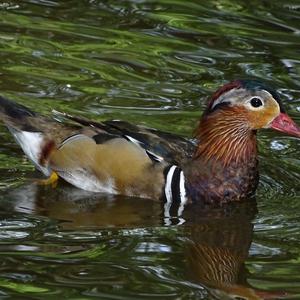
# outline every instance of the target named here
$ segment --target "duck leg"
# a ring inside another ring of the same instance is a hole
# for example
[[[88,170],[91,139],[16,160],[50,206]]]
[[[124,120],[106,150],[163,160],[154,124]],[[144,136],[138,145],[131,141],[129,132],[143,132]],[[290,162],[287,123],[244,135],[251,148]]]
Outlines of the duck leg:
[[[58,181],[59,177],[57,173],[53,171],[52,172],[48,178],[44,179],[37,179],[36,181],[38,185],[50,185],[53,187],[51,188],[56,188]]]

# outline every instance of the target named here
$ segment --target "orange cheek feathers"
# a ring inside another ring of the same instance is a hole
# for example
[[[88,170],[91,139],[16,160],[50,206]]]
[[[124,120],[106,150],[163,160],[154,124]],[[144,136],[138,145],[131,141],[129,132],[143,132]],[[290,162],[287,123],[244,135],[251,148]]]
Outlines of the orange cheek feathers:
[[[274,106],[270,106],[272,107],[267,107],[263,109],[260,112],[259,110],[255,111],[249,111],[248,114],[248,120],[250,125],[252,129],[258,129],[267,127],[275,117],[279,114],[279,110],[278,107]]]

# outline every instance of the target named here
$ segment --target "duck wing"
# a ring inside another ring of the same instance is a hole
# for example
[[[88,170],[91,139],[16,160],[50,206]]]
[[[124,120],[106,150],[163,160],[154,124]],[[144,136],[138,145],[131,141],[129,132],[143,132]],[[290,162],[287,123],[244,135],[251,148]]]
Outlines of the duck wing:
[[[155,161],[164,161],[170,164],[181,165],[188,159],[192,157],[196,146],[194,140],[190,139],[170,133],[160,131],[155,129],[129,123],[130,122],[116,120],[112,120],[101,122],[96,122],[62,113],[57,113],[67,119],[83,126],[93,128],[97,133],[92,137],[96,142],[100,144],[112,138],[124,138],[129,141],[136,144],[144,149],[147,153],[149,157]]]
[[[165,192],[171,195],[172,186],[181,187],[184,191],[184,177],[180,167],[186,159],[192,155],[195,146],[190,140],[168,133],[162,132],[125,122],[117,121],[96,122],[62,113],[56,112],[56,119],[46,117],[32,111],[24,106],[0,97],[0,118],[8,128],[25,153],[38,169],[48,176],[54,171],[61,177],[77,187],[93,191],[101,191],[118,194],[159,199],[161,195],[166,181]],[[185,191],[180,194],[185,195]]]

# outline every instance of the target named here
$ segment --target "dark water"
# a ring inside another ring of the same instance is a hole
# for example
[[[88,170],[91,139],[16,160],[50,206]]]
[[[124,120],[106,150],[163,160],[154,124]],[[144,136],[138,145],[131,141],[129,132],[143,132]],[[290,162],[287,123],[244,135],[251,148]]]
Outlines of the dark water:
[[[261,180],[257,195],[257,206],[249,203],[206,211],[195,208],[185,210],[182,221],[177,219],[174,226],[164,219],[162,205],[145,200],[89,194],[61,183],[56,189],[36,185],[32,168],[3,126],[0,131],[0,299],[278,299],[300,299],[300,173],[299,140],[266,131],[259,135],[261,170]],[[207,96],[226,81],[241,77],[254,77],[263,79],[276,86],[290,115],[300,124],[300,1],[239,1],[221,0],[207,1],[151,0],[121,1],[12,1],[0,2],[0,85],[2,94],[45,114],[55,109],[99,120],[113,118],[122,119],[189,136],[204,107]]]

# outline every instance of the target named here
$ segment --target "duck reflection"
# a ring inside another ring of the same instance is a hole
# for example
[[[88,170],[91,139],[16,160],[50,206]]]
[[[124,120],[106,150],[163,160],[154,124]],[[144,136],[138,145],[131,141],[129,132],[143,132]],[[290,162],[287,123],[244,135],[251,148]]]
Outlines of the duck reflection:
[[[285,295],[281,292],[270,292],[256,289],[250,286],[247,282],[247,271],[245,263],[252,240],[253,230],[253,220],[257,212],[255,200],[249,202],[232,205],[217,209],[205,209],[201,208],[191,211],[188,217],[192,224],[186,224],[186,232],[189,238],[186,244],[186,248],[185,255],[189,274],[195,281],[204,285],[211,294],[218,299],[247,299],[251,300],[262,299],[278,299]]]
[[[155,226],[160,225],[160,221],[158,217],[160,214],[161,208],[160,204],[146,199],[134,198],[129,197],[125,199],[123,197],[89,192],[75,188],[66,183],[62,182],[54,189],[49,186],[41,186],[35,183],[28,184],[3,194],[1,198],[0,208],[3,211],[7,210],[34,215],[43,215],[60,222],[60,228],[64,230],[96,228],[127,227],[142,226]]]
[[[182,224],[185,236],[184,249],[184,254],[188,276],[201,285],[215,298],[220,299],[279,299],[284,295],[280,292],[271,292],[255,289],[247,283],[247,272],[245,263],[252,240],[253,230],[253,220],[257,212],[256,204],[253,200],[248,202],[228,205],[221,208],[207,208],[194,206],[186,209],[180,218],[177,218],[177,224]],[[148,200],[102,195],[87,192],[62,184],[55,189],[48,187],[42,187],[34,183],[12,190],[2,196],[0,209],[12,211],[46,216],[58,220],[62,229],[95,228],[160,226],[167,223],[160,203]],[[176,224],[176,218],[171,218],[169,223]]]

